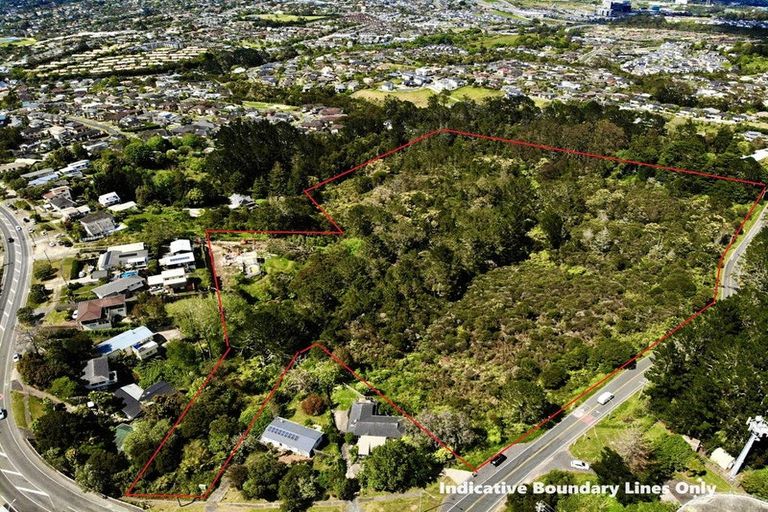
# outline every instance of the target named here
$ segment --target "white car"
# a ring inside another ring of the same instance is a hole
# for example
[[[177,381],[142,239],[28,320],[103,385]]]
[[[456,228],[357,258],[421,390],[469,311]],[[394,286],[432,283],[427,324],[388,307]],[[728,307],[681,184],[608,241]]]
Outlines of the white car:
[[[588,470],[590,469],[590,465],[586,462],[581,460],[575,459],[570,462],[570,466],[575,469],[582,470]]]
[[[80,311],[76,310],[72,313],[71,318],[73,320],[77,320],[79,313],[79,312]]]
[[[14,353],[12,358],[13,360],[13,362],[18,362],[21,360],[22,356],[20,353]]]
[[[0,420],[6,419],[7,417],[7,410],[3,409],[0,409]]]
[[[600,405],[604,405],[606,404],[614,398],[614,394],[609,391],[607,391],[598,396],[597,401]]]
[[[17,225],[15,229],[17,230],[15,231],[20,231],[22,230],[21,226]]]

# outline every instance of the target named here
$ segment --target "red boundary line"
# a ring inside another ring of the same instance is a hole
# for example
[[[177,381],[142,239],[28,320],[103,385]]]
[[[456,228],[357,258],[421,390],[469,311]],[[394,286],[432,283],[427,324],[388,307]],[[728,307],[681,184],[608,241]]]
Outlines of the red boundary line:
[[[301,356],[314,348],[319,349],[420,429],[474,472],[485,466],[498,454],[523,441],[607,381],[693,321],[717,303],[722,269],[725,257],[766,193],[766,184],[758,182],[682,168],[653,164],[515,139],[508,139],[446,128],[442,128],[424,134],[336,175],[322,181],[304,190],[304,194],[334,229],[319,231],[281,230],[245,230],[205,229],[206,240],[226,349],[217,361],[203,383],[190,400],[178,418],[125,492],[125,497],[164,499],[162,498],[206,499],[214,489],[233,458],[281,384],[285,376],[293,367]],[[134,489],[169,439],[231,351],[224,307],[218,278],[216,274],[211,235],[222,233],[339,236],[345,232],[311,194],[315,190],[357,171],[379,160],[386,158],[411,146],[441,134],[448,134],[579,156],[711,179],[731,182],[760,187],[759,193],[719,258],[713,296],[708,303],[644,348],[634,356],[589,387],[478,466],[473,466],[419,422],[342,361],[325,346],[316,342],[296,352],[277,380],[244,432],[240,435],[229,455],[205,491],[200,494],[161,494],[133,493]]]

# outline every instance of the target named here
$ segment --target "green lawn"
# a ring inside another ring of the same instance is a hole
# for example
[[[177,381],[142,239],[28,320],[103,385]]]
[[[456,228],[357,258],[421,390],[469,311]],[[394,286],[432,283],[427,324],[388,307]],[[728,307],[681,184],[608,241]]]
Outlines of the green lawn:
[[[268,13],[266,14],[260,14],[256,16],[257,18],[268,21],[272,21],[284,23],[290,23],[302,21],[316,21],[328,18],[328,16],[318,15],[308,15],[304,16],[300,15],[276,13]]]
[[[408,101],[419,107],[426,107],[430,97],[437,95],[433,90],[426,88],[410,90],[397,90],[390,92],[383,91],[376,89],[366,89],[358,91],[352,94],[352,97],[365,99],[376,102],[383,101],[388,97],[393,97],[403,101]],[[449,96],[449,100],[454,103],[467,99],[479,101],[492,97],[503,96],[504,92],[497,90],[471,86],[465,86],[451,92]]]
[[[300,401],[298,398],[294,398],[290,403],[286,405],[286,411],[288,415],[292,410],[293,412],[292,416],[286,416],[286,419],[302,425],[313,424],[317,424],[324,427],[330,425],[332,421],[331,412],[330,408],[326,410],[323,414],[316,416],[310,416],[303,411],[300,405]]]
[[[92,294],[92,290],[101,285],[98,283],[90,283],[84,285],[79,288],[74,292],[75,300],[79,302],[80,301],[88,300],[97,298]]]
[[[52,310],[44,317],[43,324],[48,326],[52,326],[61,325],[65,323],[69,320],[71,316],[71,312],[65,310],[63,311],[58,311]]]
[[[296,262],[283,257],[274,256],[270,258],[265,261],[264,265],[264,269],[268,274],[273,273],[289,273],[294,271],[297,266]]]
[[[373,102],[383,101],[388,97],[392,97],[404,101],[408,101],[419,107],[423,107],[427,106],[429,98],[435,94],[431,89],[420,89],[405,91],[397,91],[387,92],[379,90],[369,89],[357,91],[352,94],[352,97],[365,99]]]
[[[593,463],[599,460],[604,447],[615,447],[621,436],[631,428],[637,428],[643,433],[643,437],[651,443],[663,436],[672,434],[661,422],[657,421],[647,413],[648,399],[642,395],[636,395],[617,408],[614,412],[591,429],[575,443],[571,446],[570,451],[575,457]],[[715,485],[719,492],[732,492],[736,489],[723,478],[707,466],[701,456],[691,451],[692,456],[688,469],[704,470],[707,472],[701,476],[691,476],[683,472],[676,474],[677,478],[691,482],[696,482],[698,478],[702,478],[707,484]]]
[[[45,414],[47,410],[48,406],[44,400],[38,397],[33,396],[29,396],[28,401],[28,405],[31,417],[33,421],[39,418]]]
[[[12,391],[11,409],[11,413],[13,416],[13,418],[19,428],[29,428],[26,422],[25,413],[25,409],[23,399],[24,395],[17,391]]]
[[[496,97],[500,97],[505,94],[499,90],[470,86],[464,86],[452,92],[450,96],[452,100],[457,102],[466,99],[472,100],[478,102],[480,102],[488,98]]]
[[[35,44],[37,41],[33,38],[26,38],[6,37],[2,37],[0,40],[0,47],[19,46],[29,46]]]
[[[361,502],[361,509],[366,512],[415,512],[431,510],[438,508],[443,498],[439,491],[439,482],[436,482],[426,488],[421,496],[405,498],[376,502]],[[419,491],[419,489],[411,489],[409,492]]]
[[[291,111],[296,111],[300,109],[295,106],[285,104],[264,102],[252,101],[243,101],[243,106],[250,108],[253,108],[261,110],[268,110]]]
[[[341,386],[334,387],[331,397],[332,402],[334,407],[342,409],[349,409],[351,406],[357,399],[359,395],[353,390],[345,386]]]
[[[636,395],[617,408],[614,412],[591,429],[570,448],[574,456],[592,463],[598,460],[604,447],[612,446],[625,431],[631,427],[636,427],[646,432],[653,428],[665,429],[652,418],[646,414],[647,408],[647,399]]]

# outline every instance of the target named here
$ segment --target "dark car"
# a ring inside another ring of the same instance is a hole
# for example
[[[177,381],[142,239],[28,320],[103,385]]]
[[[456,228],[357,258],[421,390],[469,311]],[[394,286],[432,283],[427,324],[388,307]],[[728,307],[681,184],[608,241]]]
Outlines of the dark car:
[[[9,243],[13,243],[14,241],[15,240],[11,237],[8,237],[7,240]]]
[[[498,467],[504,463],[507,459],[507,457],[503,454],[498,454],[492,459],[490,463],[495,467]]]

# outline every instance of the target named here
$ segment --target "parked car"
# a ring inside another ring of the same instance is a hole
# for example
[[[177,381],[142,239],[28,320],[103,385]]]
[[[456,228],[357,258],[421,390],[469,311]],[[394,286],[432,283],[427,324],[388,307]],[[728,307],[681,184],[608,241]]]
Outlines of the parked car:
[[[571,469],[572,468],[582,470],[588,470],[590,469],[590,465],[586,462],[581,460],[575,459],[570,462]]]
[[[21,360],[22,356],[20,353],[14,353],[12,358],[13,360],[13,362],[18,362]]]
[[[71,319],[73,320],[77,320],[79,313],[78,309],[72,312]]]
[[[507,457],[503,454],[498,454],[491,460],[491,464],[495,467],[498,467],[504,463],[507,459]]]
[[[0,420],[6,419],[7,417],[7,410],[5,409],[0,409]]]

